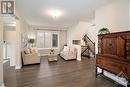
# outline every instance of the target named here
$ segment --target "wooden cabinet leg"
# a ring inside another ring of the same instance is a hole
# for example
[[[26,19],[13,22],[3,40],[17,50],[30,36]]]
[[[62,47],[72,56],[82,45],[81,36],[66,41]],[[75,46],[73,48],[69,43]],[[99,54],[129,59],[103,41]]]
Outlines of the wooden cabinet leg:
[[[96,79],[97,77],[97,68],[96,66],[95,75],[96,73]]]
[[[104,75],[104,70],[102,68],[102,73],[100,74]]]
[[[99,75],[104,75],[104,71],[105,70],[101,69],[101,73],[98,73],[98,68],[96,66],[95,74],[97,79],[98,74]]]
[[[130,80],[128,80],[127,87],[130,87]]]

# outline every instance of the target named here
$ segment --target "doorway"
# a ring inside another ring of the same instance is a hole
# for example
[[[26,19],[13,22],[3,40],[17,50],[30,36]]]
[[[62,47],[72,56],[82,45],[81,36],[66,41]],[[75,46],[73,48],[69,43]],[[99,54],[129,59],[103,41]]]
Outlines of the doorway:
[[[10,64],[8,65],[13,66],[15,66],[16,50],[16,27],[15,26],[5,25],[4,24],[3,33],[3,41],[4,39],[3,48],[3,58],[4,62],[3,60],[4,63],[9,62]]]

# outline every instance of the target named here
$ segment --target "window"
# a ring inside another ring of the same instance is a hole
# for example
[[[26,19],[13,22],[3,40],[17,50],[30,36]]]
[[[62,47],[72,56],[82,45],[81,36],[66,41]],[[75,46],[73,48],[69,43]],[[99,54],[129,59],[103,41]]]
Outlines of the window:
[[[44,48],[52,48],[51,41],[52,37],[51,36],[51,32],[45,32],[44,35],[44,40],[45,38],[44,43]]]
[[[52,34],[52,46],[54,47],[58,47],[58,35],[56,34]]]
[[[49,48],[47,49],[54,48],[58,48],[59,34],[58,32],[44,31],[37,31],[37,34],[36,35],[37,39],[36,43],[38,48]]]

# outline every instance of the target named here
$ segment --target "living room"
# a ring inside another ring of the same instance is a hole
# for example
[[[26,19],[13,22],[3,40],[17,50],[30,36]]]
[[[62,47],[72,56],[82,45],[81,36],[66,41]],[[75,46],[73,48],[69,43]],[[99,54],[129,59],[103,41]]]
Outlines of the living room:
[[[1,34],[3,38],[2,37],[1,41],[10,42],[16,41],[12,45],[8,45],[15,49],[5,49],[10,53],[14,55],[9,59],[11,65],[7,64],[9,62],[0,65],[2,69],[3,66],[4,72],[4,76],[1,70],[1,83],[5,85],[0,87],[10,87],[8,86],[15,87],[27,87],[29,86],[34,87],[38,86],[39,87],[70,87],[74,86],[79,87],[108,87],[124,85],[129,87],[128,82],[129,80],[125,78],[121,78],[111,72],[105,72],[105,76],[110,77],[113,81],[108,80],[101,77],[95,78],[95,66],[96,56],[99,52],[99,40],[98,35],[101,33],[99,32],[102,28],[108,30],[107,34],[108,33],[125,32],[130,32],[130,1],[128,0],[85,0],[76,1],[74,0],[70,1],[66,1],[54,0],[56,1],[46,0],[35,1],[27,0],[15,0],[15,11],[13,16],[5,16],[1,15],[1,25],[5,26],[0,29],[4,29]],[[15,27],[14,31],[10,30],[12,26],[12,22]],[[87,49],[86,43],[93,44]],[[82,54],[87,52],[86,57]],[[98,68],[99,73],[102,70]],[[12,19],[14,21],[7,22]],[[84,76],[86,72],[88,75]],[[74,82],[70,83],[72,79]],[[83,47],[86,47],[84,51]],[[3,62],[3,57],[1,56],[2,60]],[[10,0],[8,1],[14,1]]]

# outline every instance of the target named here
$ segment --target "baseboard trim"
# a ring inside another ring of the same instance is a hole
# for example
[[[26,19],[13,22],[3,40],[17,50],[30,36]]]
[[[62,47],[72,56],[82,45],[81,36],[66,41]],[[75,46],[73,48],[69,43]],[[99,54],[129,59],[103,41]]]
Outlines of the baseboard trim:
[[[1,84],[0,87],[5,87],[5,85],[3,84]]]
[[[21,69],[23,67],[21,66],[15,66],[15,69]]]

